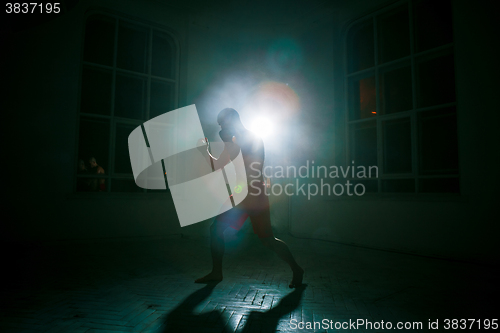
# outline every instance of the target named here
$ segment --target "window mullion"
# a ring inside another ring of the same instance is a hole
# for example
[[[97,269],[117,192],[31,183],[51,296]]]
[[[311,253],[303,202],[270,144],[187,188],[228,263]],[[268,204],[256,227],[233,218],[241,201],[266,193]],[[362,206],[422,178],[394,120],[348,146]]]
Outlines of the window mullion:
[[[117,56],[118,34],[119,25],[119,21],[117,18],[115,22],[114,51],[113,52],[113,64],[112,85],[111,94],[112,98],[111,103],[111,108],[110,131],[109,147],[108,168],[108,174],[111,175],[113,174],[115,154],[114,144],[115,138],[115,126],[116,128],[114,117],[116,86],[116,76]],[[111,192],[112,181],[111,177],[106,187],[107,192]]]
[[[175,84],[174,95],[175,93],[174,100],[174,104],[175,102],[174,108],[178,108],[179,106],[179,98],[180,92],[179,94],[180,86],[180,68],[179,64],[180,60],[180,45],[176,45],[175,50],[175,57],[174,61],[175,71]]]
[[[150,118],[150,106],[151,82],[152,60],[152,41],[153,31],[150,27],[149,32],[148,54],[148,76],[146,92],[146,110],[145,119],[149,120]]]
[[[374,58],[375,64],[375,79],[376,101],[376,116],[378,119],[381,114],[380,92],[379,79],[378,53],[378,48],[377,27],[377,21],[375,17],[373,18],[374,30],[374,54],[375,60]]]
[[[112,84],[112,90],[111,94],[112,98],[111,105],[111,117],[115,116],[114,115],[115,100],[116,84],[116,76],[117,56],[118,35],[119,24],[119,20],[117,18],[115,25],[114,47],[113,58],[113,63]]]
[[[153,34],[153,30],[150,26],[149,31],[147,50],[147,71],[148,77],[146,85],[146,111],[145,109],[146,114],[144,116],[146,121],[150,119],[150,109],[151,91],[152,69],[152,52]],[[148,192],[147,188],[143,188],[141,192]]]
[[[416,113],[417,105],[417,87],[416,78],[415,49],[413,15],[413,8],[412,3],[411,1],[408,2],[409,20],[410,42],[411,75],[412,79],[412,106],[413,104],[411,119],[411,129],[412,151],[412,169],[415,179],[415,192],[419,194],[419,182],[417,177],[419,173],[418,138],[418,134],[417,111]]]
[[[374,49],[375,77],[376,103],[376,112],[377,110],[376,119],[377,141],[377,163],[379,170],[379,176],[377,180],[378,186],[378,193],[382,193],[382,187],[381,174],[383,174],[383,149],[382,130],[381,125],[380,114],[379,81],[378,55],[378,54],[377,21],[375,16],[373,16],[374,34]]]
[[[416,183],[415,184],[415,190],[418,194],[418,182],[417,178],[418,172],[418,135],[417,116],[416,111],[413,110],[411,116],[411,131],[412,153],[412,173]]]
[[[378,193],[382,192],[381,184],[382,185],[381,179],[384,173],[383,148],[383,139],[382,122],[381,120],[378,116],[376,120],[377,132],[377,158],[379,171],[378,184]]]
[[[343,44],[345,48],[344,53],[344,104],[345,111],[344,114],[344,122],[343,120],[344,128],[344,133],[345,141],[344,150],[341,159],[344,164],[351,156],[350,148],[351,144],[351,135],[350,122],[349,124],[350,119],[349,115],[351,111],[349,100],[350,101],[349,95],[351,89],[349,85],[347,58],[348,60],[347,53],[348,51],[346,47],[347,43],[345,39]]]
[[[111,154],[109,166],[109,173],[112,177],[114,175],[114,171],[115,153],[116,125],[116,121],[113,117],[113,119],[111,119],[111,123],[110,136],[111,134],[110,143],[110,152]]]

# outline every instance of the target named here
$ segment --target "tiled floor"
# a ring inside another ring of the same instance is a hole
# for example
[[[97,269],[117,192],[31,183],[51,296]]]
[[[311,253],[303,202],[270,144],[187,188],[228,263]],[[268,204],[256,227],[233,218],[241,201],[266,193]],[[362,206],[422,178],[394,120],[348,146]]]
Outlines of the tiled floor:
[[[397,322],[407,323],[422,322],[422,328],[406,330],[418,332],[447,332],[444,319],[491,319],[500,317],[495,303],[498,299],[498,274],[490,267],[360,248],[321,241],[304,240],[282,236],[306,271],[304,288],[292,290],[287,287],[291,275],[286,265],[261,245],[256,236],[242,233],[228,236],[224,281],[215,285],[193,284],[194,279],[208,273],[211,262],[207,239],[175,238],[151,241],[95,243],[37,246],[19,253],[19,249],[4,250],[5,258],[16,258],[15,264],[4,264],[4,277],[9,277],[2,287],[0,332],[275,332],[378,332],[387,331],[387,321],[396,329]],[[334,327],[327,330],[316,325],[316,330],[300,329],[299,322],[322,322]],[[365,325],[339,327],[340,323],[359,320],[371,321],[373,329]],[[428,330],[429,321],[439,320],[437,330]],[[471,331],[478,331],[476,320]]]

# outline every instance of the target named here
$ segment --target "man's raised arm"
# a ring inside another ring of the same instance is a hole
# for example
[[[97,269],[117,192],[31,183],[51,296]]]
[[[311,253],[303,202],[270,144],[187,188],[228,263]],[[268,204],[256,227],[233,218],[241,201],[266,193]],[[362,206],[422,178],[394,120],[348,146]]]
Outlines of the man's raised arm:
[[[205,158],[208,164],[211,165],[213,171],[223,168],[226,165],[233,159],[238,155],[239,149],[235,142],[235,138],[233,138],[233,142],[225,142],[224,149],[218,158],[213,156],[210,151],[210,145],[207,139],[204,140],[202,139],[198,142],[203,144],[199,145],[198,144],[198,148]]]

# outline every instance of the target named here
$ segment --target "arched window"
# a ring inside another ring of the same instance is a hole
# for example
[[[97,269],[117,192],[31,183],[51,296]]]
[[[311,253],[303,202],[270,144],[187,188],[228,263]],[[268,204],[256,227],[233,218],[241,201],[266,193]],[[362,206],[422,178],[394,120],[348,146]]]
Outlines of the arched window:
[[[364,184],[368,192],[411,193],[459,193],[458,143],[455,86],[452,11],[451,1],[415,1],[400,2],[352,23],[346,35],[346,81],[348,161],[354,160],[357,166],[378,166],[378,178],[357,181]]]
[[[137,192],[145,191],[134,184],[128,150],[128,137],[131,131],[145,121],[178,107],[178,86],[179,50],[177,42],[168,32],[155,27],[108,14],[94,14],[87,17],[85,31],[80,91],[78,150],[78,166],[76,191]],[[92,167],[90,158],[94,158],[98,167]]]

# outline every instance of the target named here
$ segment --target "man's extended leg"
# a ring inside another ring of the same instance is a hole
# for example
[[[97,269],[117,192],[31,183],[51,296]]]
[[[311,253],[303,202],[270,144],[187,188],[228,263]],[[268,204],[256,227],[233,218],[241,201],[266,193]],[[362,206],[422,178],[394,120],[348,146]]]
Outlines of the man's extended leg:
[[[223,279],[222,270],[222,262],[225,248],[224,239],[224,232],[228,225],[218,222],[216,217],[210,228],[210,232],[211,252],[213,264],[212,272],[205,276],[194,281],[197,283],[203,283],[213,281],[220,281]]]
[[[288,263],[293,273],[293,277],[289,287],[292,288],[300,286],[302,282],[304,271],[297,263],[294,258],[287,245],[282,241],[272,236],[268,237],[260,238],[263,245],[267,247],[273,251],[283,260]]]
[[[289,265],[293,273],[293,277],[289,287],[292,288],[300,286],[303,280],[304,270],[298,265],[288,247],[284,242],[274,237],[273,231],[271,225],[270,213],[268,199],[265,195],[259,203],[261,208],[255,213],[250,216],[255,235],[257,234],[263,245],[275,252],[277,255]]]

